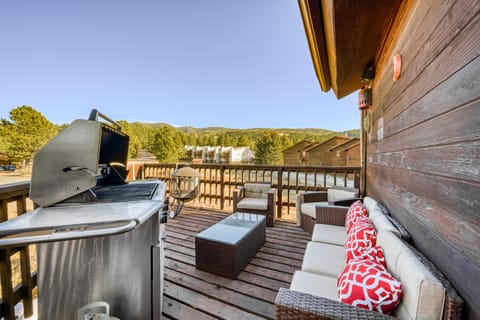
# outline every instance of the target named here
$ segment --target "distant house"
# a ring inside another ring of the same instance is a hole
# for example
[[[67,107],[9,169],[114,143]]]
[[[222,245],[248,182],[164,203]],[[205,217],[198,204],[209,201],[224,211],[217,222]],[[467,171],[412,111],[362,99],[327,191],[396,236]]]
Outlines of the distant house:
[[[187,155],[185,160],[192,161],[200,161],[204,163],[252,163],[255,157],[254,152],[247,147],[235,147],[229,146],[225,147],[215,146],[185,146],[186,153]]]
[[[225,147],[225,149],[222,153],[222,156],[219,158],[225,163],[252,163],[255,157],[255,155],[253,151],[248,147]]]
[[[337,145],[330,149],[332,162],[331,165],[334,166],[361,166],[360,155],[360,138],[353,138]]]
[[[185,159],[192,159],[196,158],[194,156],[195,150],[195,146],[185,146]]]
[[[212,146],[214,147],[208,146],[205,151],[204,154],[205,156],[203,160],[206,163],[218,163],[219,161],[219,148],[221,147]]]
[[[230,161],[231,156],[233,147],[221,147],[219,151],[220,152],[219,161],[221,163],[229,163]]]
[[[239,160],[242,163],[253,163],[255,159],[255,153],[248,147],[236,147],[238,148],[234,148],[234,152],[232,155],[231,162],[235,163]]]
[[[283,151],[283,163],[286,165],[301,165],[306,163],[306,154],[303,150],[310,146],[311,146],[315,143],[309,141],[303,140],[284,150]]]
[[[306,160],[306,164],[311,165],[331,166],[334,161],[332,153],[330,150],[334,147],[351,139],[345,136],[344,136],[335,136],[321,143],[314,144],[301,151],[305,152]]]
[[[205,156],[206,148],[208,147],[200,146],[185,146],[186,155],[184,160],[186,160],[190,161],[194,159],[201,159],[201,161],[204,161],[205,160]]]

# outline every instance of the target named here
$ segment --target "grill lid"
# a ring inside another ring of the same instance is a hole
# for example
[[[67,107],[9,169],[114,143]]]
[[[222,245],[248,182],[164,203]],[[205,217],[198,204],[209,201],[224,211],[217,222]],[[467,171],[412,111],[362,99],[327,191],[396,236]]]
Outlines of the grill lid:
[[[99,185],[110,185],[125,184],[128,149],[129,137],[121,131],[121,126],[94,109],[90,115],[89,120],[76,119],[34,155],[30,193],[30,198],[41,207],[49,206],[89,191]],[[97,120],[99,116],[111,123],[111,126]]]

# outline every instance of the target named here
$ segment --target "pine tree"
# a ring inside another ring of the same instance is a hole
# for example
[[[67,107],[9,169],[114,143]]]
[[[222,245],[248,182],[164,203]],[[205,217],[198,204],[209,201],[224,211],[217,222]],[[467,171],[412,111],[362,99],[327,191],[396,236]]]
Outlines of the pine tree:
[[[156,156],[157,160],[164,163],[174,163],[184,156],[185,151],[184,146],[182,142],[180,133],[171,127],[165,126],[159,129],[158,129],[154,137],[154,140],[151,152]]]
[[[272,165],[277,164],[281,164],[283,159],[282,154],[283,147],[281,138],[279,134],[274,132],[270,132],[266,131],[256,142],[255,147],[255,162],[258,164],[268,164]]]
[[[3,122],[2,137],[6,138],[8,144],[7,155],[16,162],[24,161],[28,162],[33,159],[33,155],[37,151],[59,132],[59,128],[45,118],[42,114],[31,107],[26,105],[10,110],[10,122],[4,120]]]

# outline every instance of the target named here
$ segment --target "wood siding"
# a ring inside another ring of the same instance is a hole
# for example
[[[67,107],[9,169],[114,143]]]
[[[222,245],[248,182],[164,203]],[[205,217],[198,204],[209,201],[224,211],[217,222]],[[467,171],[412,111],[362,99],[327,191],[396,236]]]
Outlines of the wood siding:
[[[361,165],[360,153],[360,144],[357,145],[346,151],[346,166],[359,166]]]
[[[353,138],[334,147],[330,149],[331,155],[331,163],[328,165],[339,166],[348,166],[352,165],[359,166],[361,165],[360,160],[360,138]]]
[[[346,166],[346,151],[330,151],[330,164],[328,165],[341,166]]]
[[[333,147],[348,140],[348,137],[334,137],[330,139],[307,151],[308,153],[308,165],[321,165],[326,166],[332,165],[336,158],[335,154],[330,151]]]
[[[305,160],[303,156],[302,150],[309,146],[313,144],[313,142],[305,141],[301,141],[296,144],[288,148],[283,151],[284,165],[300,165],[305,164]]]
[[[385,51],[381,53],[373,86],[373,107],[368,111],[372,119],[371,129],[368,134],[366,168],[367,180],[366,193],[381,201],[402,224],[411,232],[415,246],[430,258],[449,278],[466,302],[465,319],[480,319],[480,101],[480,2],[473,0],[459,1],[410,1],[406,15],[396,22],[398,32],[391,34]],[[398,52],[402,55],[402,75],[397,82],[392,82],[392,56]]]

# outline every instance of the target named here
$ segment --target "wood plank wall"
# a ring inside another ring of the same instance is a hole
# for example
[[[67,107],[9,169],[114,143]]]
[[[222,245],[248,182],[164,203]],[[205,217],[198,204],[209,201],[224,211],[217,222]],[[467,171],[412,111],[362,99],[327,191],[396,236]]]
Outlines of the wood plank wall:
[[[308,151],[309,153],[309,160],[308,165],[331,165],[335,162],[336,155],[329,150],[339,144],[345,142],[350,138],[338,136],[323,142],[316,147]]]
[[[480,49],[480,0],[439,1],[408,1],[406,14],[397,21],[385,49],[379,56],[376,77],[373,84],[373,107],[368,111],[372,119],[371,129],[368,134],[366,170],[367,178],[366,192],[386,205],[394,216],[412,233],[414,244],[432,260],[448,277],[466,302],[465,319],[480,319]],[[393,68],[392,57],[398,51],[402,56],[402,74],[398,81],[392,82]]]

